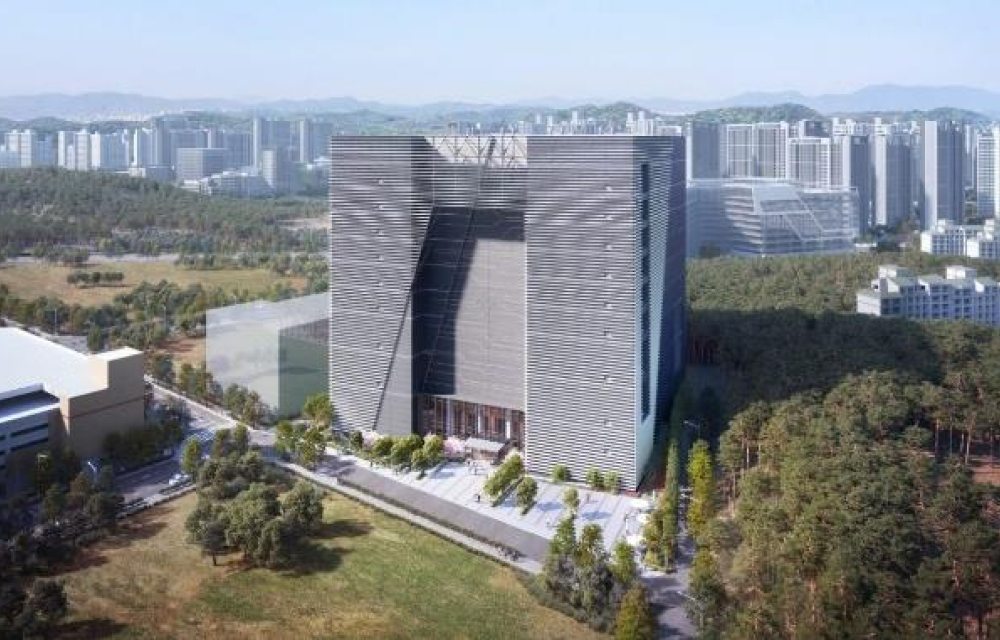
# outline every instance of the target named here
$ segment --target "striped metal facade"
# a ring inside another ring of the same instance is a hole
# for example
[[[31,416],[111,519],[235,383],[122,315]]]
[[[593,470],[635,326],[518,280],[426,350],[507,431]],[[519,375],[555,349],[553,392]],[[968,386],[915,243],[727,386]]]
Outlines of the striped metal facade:
[[[561,463],[580,479],[589,468],[620,473],[627,489],[638,483],[652,447],[654,433],[680,371],[684,321],[685,175],[683,138],[615,136],[453,136],[445,137],[334,137],[331,144],[331,397],[344,427],[399,434],[413,431],[417,394],[429,393],[525,410],[525,457],[529,471],[545,475]]]

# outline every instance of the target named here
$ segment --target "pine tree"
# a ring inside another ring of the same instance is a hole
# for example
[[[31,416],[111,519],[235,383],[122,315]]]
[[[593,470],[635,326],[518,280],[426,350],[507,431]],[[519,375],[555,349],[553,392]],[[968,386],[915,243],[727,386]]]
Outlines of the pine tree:
[[[654,640],[657,636],[657,626],[651,610],[645,590],[640,584],[628,590],[621,604],[615,626],[615,640]]]

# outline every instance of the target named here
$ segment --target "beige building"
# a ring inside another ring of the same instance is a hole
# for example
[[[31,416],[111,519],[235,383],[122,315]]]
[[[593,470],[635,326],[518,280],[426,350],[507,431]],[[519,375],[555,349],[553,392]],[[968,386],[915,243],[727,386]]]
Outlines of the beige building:
[[[93,355],[85,355],[18,329],[0,328],[0,496],[21,490],[36,452],[67,445],[82,459],[100,457],[106,435],[144,426],[145,417],[145,392],[142,351],[126,348]]]

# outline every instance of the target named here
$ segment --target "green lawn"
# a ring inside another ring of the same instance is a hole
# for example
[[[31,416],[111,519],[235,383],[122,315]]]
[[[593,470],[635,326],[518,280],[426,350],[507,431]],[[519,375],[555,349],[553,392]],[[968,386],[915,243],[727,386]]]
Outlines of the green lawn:
[[[586,639],[604,637],[566,617],[536,604],[512,571],[394,518],[333,494],[326,499],[326,532],[313,542],[306,562],[295,571],[279,572],[241,567],[237,555],[222,559],[218,568],[184,540],[183,521],[197,499],[192,495],[151,511],[131,521],[127,532],[83,552],[79,567],[63,575],[71,603],[71,618],[65,630],[70,637],[157,638],[373,638]]]
[[[112,302],[116,295],[127,292],[144,281],[155,283],[165,279],[182,287],[197,283],[210,287],[220,287],[228,292],[234,289],[246,289],[253,293],[260,292],[279,280],[299,289],[304,283],[304,279],[299,277],[283,277],[263,269],[234,270],[192,270],[179,267],[169,262],[120,262],[90,265],[79,269],[60,265],[39,263],[25,264],[9,264],[0,266],[0,283],[6,284],[14,295],[26,299],[31,299],[43,295],[57,298],[69,304],[98,305]],[[118,271],[124,273],[125,279],[119,286],[78,287],[67,283],[65,278],[75,270],[92,271]]]

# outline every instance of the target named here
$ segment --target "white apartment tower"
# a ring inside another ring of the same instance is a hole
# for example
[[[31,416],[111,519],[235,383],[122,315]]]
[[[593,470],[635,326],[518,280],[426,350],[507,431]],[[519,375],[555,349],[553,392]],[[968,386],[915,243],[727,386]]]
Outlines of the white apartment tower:
[[[829,189],[832,184],[831,176],[832,144],[830,138],[812,137],[798,137],[788,140],[787,147],[787,173],[789,180],[807,188]]]
[[[995,217],[1000,216],[1000,126],[995,126],[978,134],[976,144],[976,161],[975,186],[978,215],[985,217]]]
[[[724,177],[731,178],[750,178],[756,176],[754,156],[754,124],[731,124],[725,126],[724,153]]]
[[[756,176],[761,178],[784,179],[787,175],[787,164],[786,155],[790,134],[789,125],[786,121],[776,123],[760,123],[753,125],[754,137],[754,148]]]

